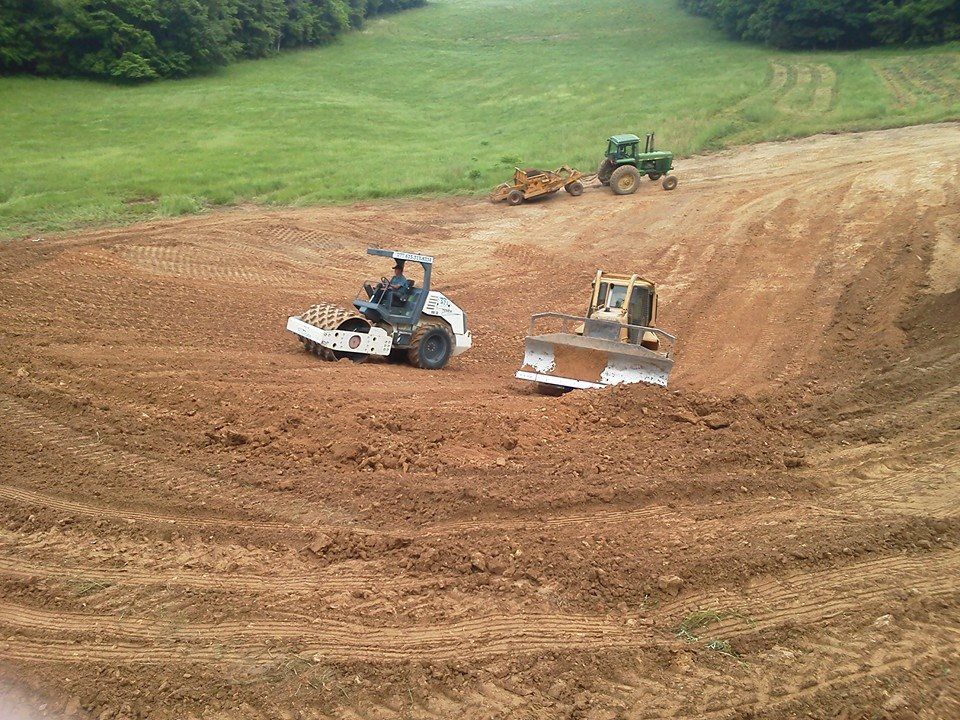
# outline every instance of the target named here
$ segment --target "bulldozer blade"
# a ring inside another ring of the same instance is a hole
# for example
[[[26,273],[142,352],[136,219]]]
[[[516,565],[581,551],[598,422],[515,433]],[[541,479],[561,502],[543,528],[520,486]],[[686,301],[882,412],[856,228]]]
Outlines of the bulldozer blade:
[[[666,387],[673,364],[672,359],[642,346],[567,333],[555,333],[526,337],[523,367],[516,374],[517,378],[544,384],[570,388],[600,388],[620,384],[645,383]]]

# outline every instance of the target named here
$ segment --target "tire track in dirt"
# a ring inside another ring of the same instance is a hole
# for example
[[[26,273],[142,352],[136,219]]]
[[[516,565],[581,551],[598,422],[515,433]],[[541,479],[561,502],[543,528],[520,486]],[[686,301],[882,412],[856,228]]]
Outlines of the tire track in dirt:
[[[0,411],[4,412],[10,427],[54,443],[58,449],[72,453],[84,460],[121,472],[144,472],[157,481],[175,481],[178,488],[204,489],[207,497],[218,500],[224,491],[214,478],[111,447],[60,424],[8,397],[0,396]],[[421,537],[444,536],[491,529],[504,530],[535,527],[552,528],[626,523],[653,518],[679,520],[678,513],[662,504],[631,509],[597,508],[588,512],[558,513],[541,513],[525,516],[500,516],[475,520],[451,521],[403,531],[403,535]],[[148,513],[66,500],[53,495],[0,484],[0,497],[95,517],[103,516],[134,521],[169,523],[174,521],[193,526],[247,527],[253,529],[279,529],[325,531],[343,529],[355,534],[376,535],[377,530],[349,525],[329,524],[318,519],[313,523],[282,521],[237,520],[213,517],[188,518],[174,513]],[[289,517],[291,507],[302,515],[312,511],[286,496],[282,502],[232,486],[225,491],[243,500],[244,504],[270,508]],[[818,508],[819,512],[836,512],[825,508]]]
[[[930,660],[957,660],[957,636],[941,632],[933,635],[893,643],[893,647],[879,649],[865,648],[866,652],[834,667],[830,678],[814,679],[817,672],[829,667],[828,656],[819,656],[816,664],[805,664],[802,670],[778,682],[770,682],[768,688],[757,687],[754,698],[746,697],[734,703],[711,707],[698,714],[698,718],[719,720],[732,717],[742,717],[744,712],[769,713],[773,715],[777,712],[835,690],[877,681],[892,674],[911,670],[923,662]],[[659,720],[677,716],[672,712],[665,714],[648,714],[641,711],[636,717],[646,720]]]
[[[632,630],[628,625],[591,617],[533,613],[516,616],[492,616],[434,626],[372,627],[337,621],[307,623],[278,620],[241,620],[212,623],[169,621],[67,612],[51,612],[11,603],[0,603],[0,624],[20,633],[39,633],[59,637],[65,634],[110,636],[109,644],[73,642],[70,659],[89,661],[159,662],[185,656],[179,643],[197,644],[198,657],[209,657],[224,661],[242,660],[271,640],[297,640],[308,652],[328,658],[376,661],[416,657],[437,659],[558,650],[567,648],[620,649],[647,647],[654,643],[646,630]],[[709,636],[735,639],[784,624],[816,626],[847,611],[910,587],[929,597],[958,594],[952,580],[960,569],[960,550],[925,558],[885,558],[831,571],[794,576],[791,582],[774,581],[748,590],[752,607],[761,604],[771,610],[723,619],[708,626]],[[18,639],[1,646],[18,659],[51,662],[61,657],[59,652],[48,658],[42,651],[46,641]],[[675,612],[679,603],[661,613]]]
[[[256,260],[256,256],[248,252],[238,252],[236,248],[218,247],[215,257],[210,251],[191,246],[177,245],[149,245],[129,246],[123,245],[114,250],[117,256],[140,272],[189,280],[218,281],[216,282],[284,286],[300,275],[293,267],[286,273],[280,272],[273,266]]]
[[[873,600],[883,599],[885,606],[907,588],[926,597],[959,596],[952,579],[960,568],[960,551],[953,550],[925,556],[882,558],[826,571],[796,574],[784,580],[772,579],[729,596],[729,604],[713,602],[693,604],[679,600],[660,608],[667,616],[712,607],[730,617],[695,629],[704,644],[709,639],[737,640],[781,626],[806,629],[802,639],[793,640],[791,657],[801,657],[771,676],[725,675],[696,664],[688,671],[685,685],[700,686],[703,697],[697,704],[697,718],[740,717],[743,712],[784,709],[831,690],[881,678],[892,673],[908,670],[929,659],[960,659],[960,628],[909,623],[912,628],[893,637],[876,637],[860,640],[847,632],[840,638],[831,638],[830,623],[848,611],[857,618]],[[633,676],[604,691],[617,703],[631,707],[627,716],[645,720],[664,719],[686,713],[674,699],[676,688]],[[769,611],[748,616],[729,609],[744,606],[749,598],[751,606],[777,606]],[[630,698],[637,695],[644,697],[639,706]],[[883,625],[870,627],[880,636]]]
[[[587,525],[592,526],[630,522],[650,518],[678,518],[677,513],[665,506],[654,505],[628,510],[606,509],[599,508],[591,512],[575,512],[568,514],[539,513],[535,515],[521,516],[503,516],[461,521],[447,521],[426,526],[416,533],[426,537],[452,535],[494,529],[507,531],[522,528],[557,528]]]
[[[957,484],[960,479],[960,443],[952,446],[953,457],[944,461],[935,461],[904,470],[889,467],[882,462],[869,463],[871,467],[861,467],[854,471],[854,475],[866,481],[844,490],[841,496],[883,511],[894,513],[906,513],[941,519],[960,517],[960,498],[956,493]]]
[[[310,577],[301,572],[280,575],[204,572],[182,569],[164,571],[130,568],[109,568],[90,566],[43,565],[18,558],[0,558],[0,576],[25,580],[40,578],[56,580],[72,579],[99,582],[114,585],[141,586],[175,586],[199,589],[259,593],[268,592],[303,593],[321,591],[345,591],[368,588],[373,584],[384,580],[383,573],[363,572],[349,573],[339,569],[335,573],[313,569]],[[411,579],[390,578],[391,587],[404,587],[424,584]]]
[[[595,527],[654,519],[666,524],[690,521],[692,513],[710,508],[709,500],[704,502],[676,505],[647,504],[637,508],[624,509],[597,507],[584,512],[542,512],[526,515],[498,516],[466,520],[445,521],[425,526],[411,533],[421,537],[444,536],[454,534],[463,534],[491,529],[515,530],[522,528],[561,528],[581,526]],[[848,518],[850,513],[844,510],[821,505],[809,505],[804,508],[809,512],[820,515]],[[755,501],[734,501],[724,504],[724,510],[728,512],[737,508],[752,509],[756,508]]]
[[[532,614],[515,617],[495,615],[439,626],[373,627],[329,620],[313,624],[272,621],[231,621],[220,623],[183,623],[46,611],[0,602],[0,625],[7,627],[8,639],[0,642],[4,656],[22,661],[49,662],[159,663],[177,660],[243,662],[275,645],[277,640],[297,641],[297,655],[322,661],[341,660],[377,662],[415,659],[444,660],[581,648],[594,650],[640,647],[650,643],[645,634],[609,621],[582,616]],[[62,635],[86,635],[110,636],[105,642],[62,641]],[[10,641],[8,632],[41,634],[36,638],[15,637]]]
[[[954,580],[960,573],[960,550],[949,550],[930,554],[910,557],[894,556],[854,563],[830,570],[796,574],[783,578],[770,579],[751,585],[742,592],[719,592],[706,601],[702,597],[673,602],[662,606],[661,612],[676,622],[684,615],[701,610],[716,610],[721,618],[707,626],[710,635],[716,637],[735,638],[771,628],[788,621],[800,624],[807,620],[812,625],[837,616],[850,609],[864,606],[867,602],[897,594],[908,588],[930,596],[948,596],[960,593]]]
[[[221,517],[190,517],[174,513],[147,512],[104,505],[97,505],[75,501],[53,495],[22,489],[11,485],[0,484],[0,499],[19,504],[31,505],[71,514],[106,519],[115,519],[132,523],[137,522],[176,525],[194,528],[207,527],[242,528],[270,531],[285,531],[309,529],[317,529],[316,526],[253,520],[240,520]]]
[[[115,472],[148,477],[153,485],[169,482],[176,491],[186,488],[220,504],[225,496],[237,501],[239,505],[266,509],[272,516],[288,519],[283,521],[233,520],[205,519],[194,524],[241,526],[263,529],[304,529],[321,525],[334,527],[329,512],[323,518],[313,506],[288,497],[277,499],[266,493],[253,491],[233,484],[226,485],[218,478],[149,458],[102,443],[99,439],[80,433],[25,406],[11,397],[0,395],[0,410],[3,414],[8,429],[37,437],[60,452],[70,453],[81,460]],[[74,503],[75,511],[87,515],[110,512],[109,509],[98,510],[83,503]],[[161,522],[167,522],[169,517],[182,517],[163,513],[152,515]],[[152,516],[148,513],[139,513],[135,516],[128,514],[124,516],[143,520]],[[33,501],[55,507],[40,500],[41,494],[35,492]],[[352,532],[365,532],[359,529],[350,528]]]

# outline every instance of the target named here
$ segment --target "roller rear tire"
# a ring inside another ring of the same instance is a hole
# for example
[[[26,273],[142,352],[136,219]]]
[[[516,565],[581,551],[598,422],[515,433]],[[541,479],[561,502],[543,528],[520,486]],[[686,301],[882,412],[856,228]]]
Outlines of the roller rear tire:
[[[407,352],[410,364],[422,369],[435,370],[443,368],[447,363],[452,355],[454,347],[454,338],[449,329],[440,325],[432,324],[423,325],[414,332],[410,346]]]

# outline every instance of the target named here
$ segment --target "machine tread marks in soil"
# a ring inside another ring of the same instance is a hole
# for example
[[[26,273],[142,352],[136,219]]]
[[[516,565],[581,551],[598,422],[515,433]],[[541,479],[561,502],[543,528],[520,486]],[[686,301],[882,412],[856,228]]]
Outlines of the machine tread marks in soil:
[[[367,250],[368,254],[392,258],[401,269],[406,261],[418,262],[423,268],[422,287],[416,288],[412,281],[406,279],[402,287],[395,287],[384,277],[378,282],[364,282],[362,294],[353,301],[353,310],[326,303],[315,304],[299,315],[288,318],[287,329],[297,335],[307,350],[326,360],[349,359],[360,363],[371,355],[395,358],[405,357],[412,365],[425,369],[439,369],[445,366],[450,358],[468,350],[472,345],[472,335],[467,328],[465,313],[442,293],[430,289],[430,280],[434,258],[420,254],[372,248]]]
[[[638,190],[640,177],[647,175],[652,182],[662,178],[662,186],[664,190],[673,190],[677,185],[677,177],[668,174],[673,168],[673,153],[664,151],[656,151],[654,146],[655,136],[650,132],[646,137],[644,152],[639,152],[640,137],[630,134],[617,135],[609,137],[606,155],[598,167],[597,177],[602,185],[610,186],[614,193],[620,195],[632,194]]]

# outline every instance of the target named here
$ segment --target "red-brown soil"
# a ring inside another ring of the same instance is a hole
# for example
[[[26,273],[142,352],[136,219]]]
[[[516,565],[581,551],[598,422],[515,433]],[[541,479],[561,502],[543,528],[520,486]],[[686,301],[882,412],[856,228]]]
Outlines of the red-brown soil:
[[[960,125],[946,124],[755,146],[682,162],[676,192],[651,183],[623,199],[598,188],[510,208],[474,200],[414,201],[299,210],[246,209],[132,227],[15,241],[0,246],[0,475],[0,717],[149,719],[334,718],[958,718],[960,702]],[[670,388],[630,387],[544,398],[516,379],[528,315],[537,311],[581,312],[596,268],[642,274],[660,283],[661,326],[680,337]],[[363,250],[369,245],[437,255],[434,285],[467,310],[476,348],[437,373],[389,363],[321,363],[284,330],[285,318],[320,300],[348,304],[364,280],[390,270]]]

